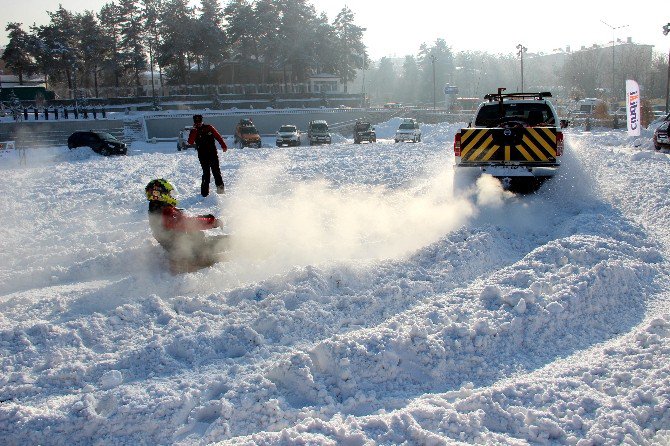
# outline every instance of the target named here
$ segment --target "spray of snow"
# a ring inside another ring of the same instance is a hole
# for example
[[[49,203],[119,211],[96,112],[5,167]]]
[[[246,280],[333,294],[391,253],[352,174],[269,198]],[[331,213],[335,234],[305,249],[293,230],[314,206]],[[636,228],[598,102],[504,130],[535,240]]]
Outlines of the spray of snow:
[[[336,187],[324,179],[300,182],[289,180],[286,174],[288,160],[278,155],[271,160],[249,166],[242,170],[235,194],[222,214],[230,216],[227,222],[228,229],[234,236],[229,254],[235,265],[227,264],[226,270],[234,273],[237,279],[258,279],[271,273],[280,273],[295,266],[314,265],[351,261],[361,261],[397,258],[435,241],[464,224],[468,219],[477,214],[477,206],[498,206],[508,195],[492,177],[477,183],[476,194],[478,205],[468,198],[454,198],[451,192],[452,171],[439,164],[423,178],[406,188],[391,190],[382,186],[351,185]]]

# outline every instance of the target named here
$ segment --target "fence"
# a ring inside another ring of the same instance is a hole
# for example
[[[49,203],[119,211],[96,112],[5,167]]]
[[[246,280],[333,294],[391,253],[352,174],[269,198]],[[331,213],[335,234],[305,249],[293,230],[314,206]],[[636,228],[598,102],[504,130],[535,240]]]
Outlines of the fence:
[[[55,121],[61,119],[65,120],[72,119],[91,119],[96,120],[99,116],[102,120],[106,118],[107,112],[104,108],[75,108],[69,109],[65,107],[46,107],[41,110],[36,107],[31,109],[27,108],[23,108],[23,110],[12,109],[9,114],[13,117],[14,121],[46,121],[53,120]]]

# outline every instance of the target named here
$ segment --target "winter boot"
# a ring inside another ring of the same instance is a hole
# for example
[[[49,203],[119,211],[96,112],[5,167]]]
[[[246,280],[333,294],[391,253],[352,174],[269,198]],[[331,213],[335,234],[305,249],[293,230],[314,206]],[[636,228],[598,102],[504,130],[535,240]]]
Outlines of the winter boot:
[[[217,191],[216,189],[217,194],[224,194],[225,191],[224,184],[220,184],[222,185],[217,186]]]
[[[207,197],[209,193],[209,184],[202,183],[201,186],[201,194],[203,197]]]

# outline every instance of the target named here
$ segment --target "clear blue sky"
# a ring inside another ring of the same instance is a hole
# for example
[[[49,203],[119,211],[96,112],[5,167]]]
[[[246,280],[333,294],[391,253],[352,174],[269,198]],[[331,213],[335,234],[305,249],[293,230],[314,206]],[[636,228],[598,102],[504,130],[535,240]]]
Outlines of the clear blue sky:
[[[491,0],[480,0],[476,3],[423,0],[403,1],[395,0],[311,0],[317,10],[326,12],[331,20],[345,4],[355,12],[358,24],[367,28],[365,42],[373,59],[385,56],[415,54],[421,42],[431,42],[443,37],[454,50],[478,50],[493,53],[514,53],[517,44],[522,43],[531,52],[549,52],[556,48],[570,46],[575,49],[595,43],[604,44],[611,41],[613,32],[602,20],[614,27],[629,25],[615,31],[616,38],[632,37],[634,42],[655,45],[657,52],[667,53],[670,48],[670,36],[662,35],[662,26],[670,21],[670,11],[667,0],[646,0],[642,2],[631,2],[629,8],[622,2],[615,6],[606,6],[587,1],[567,0],[546,2],[544,7],[536,1],[517,1],[503,2]],[[4,27],[8,21],[22,22],[26,27],[34,23],[43,24],[48,22],[46,11],[54,11],[60,2],[68,10],[80,12],[86,9],[97,11],[107,0],[0,0],[0,24]],[[0,45],[7,44],[6,32],[0,36]]]

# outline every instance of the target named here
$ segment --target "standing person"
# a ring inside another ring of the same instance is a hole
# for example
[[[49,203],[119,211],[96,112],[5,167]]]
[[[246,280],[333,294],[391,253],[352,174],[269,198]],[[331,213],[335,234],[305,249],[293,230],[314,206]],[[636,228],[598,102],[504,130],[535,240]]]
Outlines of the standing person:
[[[203,124],[203,119],[202,115],[197,114],[193,116],[194,128],[189,132],[188,144],[191,145],[195,144],[202,170],[201,194],[204,198],[209,195],[210,170],[214,177],[214,181],[217,188],[216,192],[220,194],[224,193],[224,184],[220,170],[219,161],[215,141],[218,141],[224,153],[227,151],[227,145],[216,129],[211,124]]]

